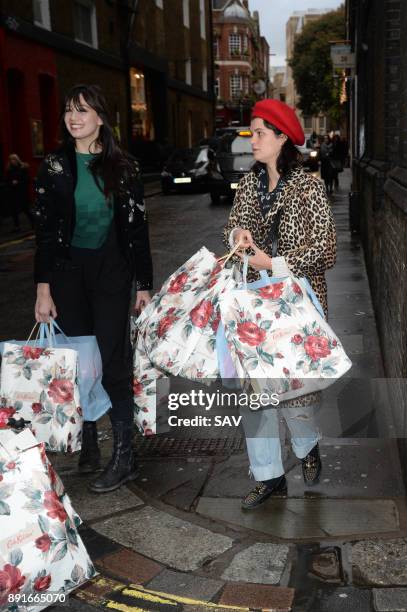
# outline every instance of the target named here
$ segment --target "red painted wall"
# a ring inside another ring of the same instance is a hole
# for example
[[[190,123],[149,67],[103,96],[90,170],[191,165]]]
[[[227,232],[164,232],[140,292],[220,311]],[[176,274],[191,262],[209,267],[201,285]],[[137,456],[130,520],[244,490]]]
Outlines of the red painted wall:
[[[35,157],[33,153],[31,120],[42,120],[46,151],[54,147],[59,109],[58,104],[56,79],[57,73],[55,55],[54,50],[30,41],[0,28],[0,133],[1,151],[4,167],[7,165],[8,155],[15,152],[26,162],[30,165],[30,173],[33,178],[43,157]]]

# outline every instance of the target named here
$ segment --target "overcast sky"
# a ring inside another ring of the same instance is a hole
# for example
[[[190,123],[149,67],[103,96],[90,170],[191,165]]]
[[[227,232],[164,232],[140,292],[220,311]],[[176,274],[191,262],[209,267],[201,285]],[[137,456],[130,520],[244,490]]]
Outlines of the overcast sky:
[[[260,20],[261,34],[265,36],[270,46],[270,52],[278,54],[275,56],[270,56],[270,66],[280,66],[285,65],[285,28],[287,20],[294,11],[312,8],[318,9],[322,8],[333,9],[339,7],[343,0],[249,0],[249,7],[251,11],[258,10],[260,15]]]

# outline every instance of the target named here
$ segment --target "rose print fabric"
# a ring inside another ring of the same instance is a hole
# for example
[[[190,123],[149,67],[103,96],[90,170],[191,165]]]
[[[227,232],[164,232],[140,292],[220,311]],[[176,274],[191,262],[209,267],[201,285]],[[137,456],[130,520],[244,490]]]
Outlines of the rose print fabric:
[[[137,322],[139,328],[144,334],[144,343],[148,357],[154,366],[174,375],[178,375],[194,380],[217,377],[219,373],[215,348],[216,342],[215,338],[220,319],[219,296],[223,292],[236,287],[233,269],[225,269],[206,248],[203,248],[194,256],[169,279],[154,299],[154,305],[150,310],[149,318]]]
[[[65,348],[41,348],[28,345],[24,346],[5,342],[1,370],[0,403],[0,428],[6,424],[6,415],[24,419],[30,422],[30,427],[38,441],[45,443],[48,451],[72,452],[80,449],[82,424],[83,420],[77,381],[78,357],[76,350]]]
[[[0,435],[0,609],[15,612],[26,610],[30,612],[42,610],[46,605],[33,604],[25,606],[9,603],[9,597],[17,594],[32,595],[50,592],[67,594],[94,576],[96,572],[78,533],[78,527],[81,521],[73,509],[60,480],[46,456],[44,445],[38,443],[28,430],[18,435],[9,430],[1,430]],[[16,446],[22,436],[26,441],[28,433],[32,441],[24,450],[15,447],[10,437],[16,437]]]
[[[157,382],[169,374],[177,375],[191,380],[216,379],[219,375],[218,363],[216,351],[216,333],[220,320],[219,298],[221,293],[237,286],[234,276],[234,269],[225,269],[204,246],[172,275],[167,280],[137,320],[136,324],[138,331],[134,354],[134,396],[136,408],[135,420],[147,434],[155,431],[157,392]]]
[[[347,372],[352,365],[336,335],[314,306],[301,282],[290,275],[279,281],[259,288],[235,290],[222,295],[220,309],[228,345],[238,376],[242,379],[249,379],[256,392],[277,393],[281,401],[291,399],[326,388]]]

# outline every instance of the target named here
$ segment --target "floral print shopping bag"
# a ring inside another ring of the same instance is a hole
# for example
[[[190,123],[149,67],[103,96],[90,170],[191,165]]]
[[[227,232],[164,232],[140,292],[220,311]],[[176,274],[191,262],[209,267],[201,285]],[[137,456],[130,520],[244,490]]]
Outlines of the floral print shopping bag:
[[[8,430],[0,430],[0,610],[36,612],[49,606],[47,594],[60,597],[60,603],[68,593],[97,574],[77,531],[81,521],[75,512],[60,480],[46,456],[43,444],[39,444],[28,430],[18,434]]]
[[[30,427],[39,442],[44,442],[47,450],[65,452],[80,451],[83,416],[80,405],[79,390],[77,381],[78,369],[78,352],[70,348],[46,347],[39,347],[32,344],[23,345],[6,342],[3,350],[1,370],[0,399],[0,428],[4,410],[16,418],[23,418],[30,423]]]
[[[352,365],[335,333],[318,311],[310,298],[302,280],[294,278],[286,267],[286,275],[275,279],[267,285],[256,288],[239,289],[222,294],[220,307],[222,320],[229,349],[239,377],[250,381],[254,390],[259,393],[277,393],[281,401],[296,398],[328,387],[347,372]]]

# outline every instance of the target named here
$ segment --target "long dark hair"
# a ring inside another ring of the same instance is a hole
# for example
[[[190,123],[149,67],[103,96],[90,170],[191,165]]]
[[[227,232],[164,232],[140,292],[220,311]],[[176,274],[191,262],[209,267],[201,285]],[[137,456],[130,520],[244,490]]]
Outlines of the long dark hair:
[[[66,110],[72,104],[77,110],[81,109],[80,95],[97,114],[104,123],[100,127],[99,134],[93,144],[101,148],[101,152],[94,155],[89,163],[89,167],[99,188],[108,198],[118,192],[120,185],[120,181],[130,168],[130,159],[121,149],[117,142],[110,122],[107,102],[101,88],[97,85],[78,84],[74,86],[66,93],[61,114],[61,122],[62,141],[64,146],[70,146],[74,143],[74,139],[67,129],[64,120]]]
[[[277,158],[276,163],[277,172],[282,176],[286,175],[292,170],[301,166],[302,164],[302,155],[293,143],[291,139],[288,136],[286,141],[285,141]],[[263,119],[265,127],[272,130],[277,136],[283,134],[283,132],[267,121]],[[261,162],[256,162],[253,166],[253,170],[257,172],[266,165]]]

